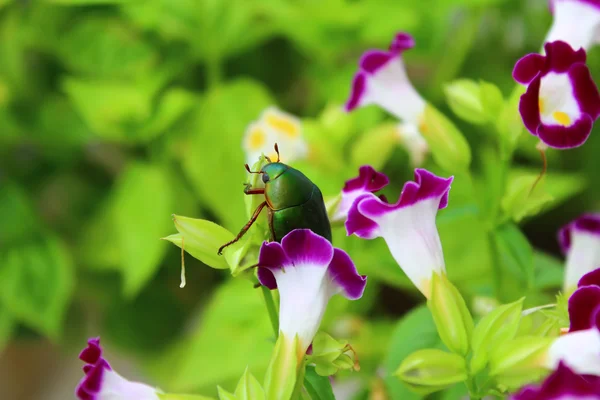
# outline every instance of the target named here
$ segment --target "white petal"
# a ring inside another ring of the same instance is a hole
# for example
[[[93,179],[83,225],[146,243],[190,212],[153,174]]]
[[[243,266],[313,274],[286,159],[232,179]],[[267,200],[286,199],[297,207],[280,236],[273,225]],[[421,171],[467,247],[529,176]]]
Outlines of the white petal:
[[[597,41],[597,33],[600,26],[600,11],[595,7],[582,1],[572,0],[560,0],[554,2],[554,17],[552,26],[547,35],[545,42],[550,42],[560,40],[568,43],[576,50],[582,47],[587,50]]]
[[[283,270],[276,270],[274,274],[280,294],[280,329],[286,337],[293,338],[297,333],[302,351],[306,351],[315,336],[329,300],[335,293],[336,288],[327,279],[327,266],[299,265],[295,267],[288,267]]]
[[[546,366],[551,369],[555,369],[561,360],[565,362],[569,367],[579,374],[587,374],[600,375],[600,332],[595,328],[586,330],[573,332],[559,337],[551,346],[548,352],[548,357],[546,362]]]
[[[416,287],[427,297],[429,296],[429,284],[433,272],[445,273],[445,266],[442,247],[435,223],[435,219],[439,202],[439,198],[432,198],[415,203],[411,206],[398,209],[384,215],[376,220],[380,227],[381,234],[388,246],[393,257]]]
[[[406,122],[418,123],[424,111],[426,103],[412,85],[406,74],[401,57],[397,57],[381,68],[373,75],[368,75],[367,80],[367,87],[363,104],[377,104],[398,118]]]
[[[571,246],[567,255],[564,286],[565,292],[569,292],[575,289],[580,278],[584,275],[600,267],[600,236],[573,228],[571,236]]]
[[[539,98],[540,100],[540,111],[542,123],[548,125],[565,125],[560,113],[566,114],[570,122],[567,126],[572,124],[575,120],[579,119],[581,112],[578,104],[573,94],[573,88],[570,79],[566,73],[559,74],[551,72],[544,76],[541,81]]]
[[[131,382],[120,376],[119,374],[112,370],[105,370],[103,376],[102,387],[97,400],[130,400],[134,399],[139,400],[159,400],[159,399],[156,389],[144,384],[135,382]]]

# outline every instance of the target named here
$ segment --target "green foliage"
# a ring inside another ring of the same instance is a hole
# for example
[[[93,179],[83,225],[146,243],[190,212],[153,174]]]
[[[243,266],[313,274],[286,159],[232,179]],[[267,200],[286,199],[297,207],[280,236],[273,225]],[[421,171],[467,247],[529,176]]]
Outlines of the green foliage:
[[[305,376],[304,381],[304,387],[309,396],[310,400],[334,400],[335,398],[331,385],[329,378],[322,376],[316,372],[316,369],[312,367],[307,367]]]

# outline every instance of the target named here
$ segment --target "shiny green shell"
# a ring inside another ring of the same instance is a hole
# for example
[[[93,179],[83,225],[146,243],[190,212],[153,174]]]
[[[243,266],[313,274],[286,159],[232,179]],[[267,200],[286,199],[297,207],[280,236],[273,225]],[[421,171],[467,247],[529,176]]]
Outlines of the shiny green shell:
[[[286,234],[295,229],[310,229],[315,233],[332,242],[331,228],[322,194],[318,187],[301,172],[283,163],[276,162],[265,165],[262,169],[265,186],[265,196],[269,210],[269,223],[273,241],[279,242]]]

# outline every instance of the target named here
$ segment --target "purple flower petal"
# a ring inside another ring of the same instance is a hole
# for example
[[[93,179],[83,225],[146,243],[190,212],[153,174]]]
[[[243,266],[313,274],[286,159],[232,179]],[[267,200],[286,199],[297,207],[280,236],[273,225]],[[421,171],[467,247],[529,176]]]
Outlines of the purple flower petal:
[[[365,73],[361,71],[356,74],[354,78],[352,83],[352,87],[350,97],[345,106],[345,111],[349,112],[360,106],[364,95],[366,90],[366,77]]]
[[[353,300],[361,298],[366,286],[367,277],[364,275],[359,275],[355,266],[348,254],[342,250],[335,248],[333,258],[329,267],[328,273],[332,281],[341,288],[343,293],[346,298]]]
[[[259,281],[261,285],[265,286],[271,290],[277,289],[277,283],[272,271],[268,268],[263,267],[259,267],[257,271],[257,276]]]
[[[525,84],[529,84],[540,72],[544,66],[545,62],[545,57],[539,54],[532,53],[525,56],[518,61],[515,66],[513,70],[513,77],[518,83]]]
[[[518,393],[511,397],[512,400],[554,400],[566,399],[575,400],[579,399],[584,400],[596,400],[600,399],[600,383],[596,377],[590,377],[579,375],[574,372],[564,363],[560,362],[556,370],[552,374],[548,376],[540,387],[529,385],[524,388]]]
[[[259,255],[258,266],[273,269],[277,269],[286,266],[291,265],[292,261],[288,259],[286,254],[280,243],[274,242],[266,242],[260,247]]]
[[[600,286],[583,286],[576,290],[569,299],[568,306],[570,325],[569,332],[573,332],[581,330],[585,330],[595,326],[595,314],[600,306]]]
[[[372,75],[382,68],[389,62],[397,56],[397,54],[389,52],[378,50],[369,50],[363,54],[359,62],[360,69],[370,75]]]
[[[392,52],[400,54],[404,51],[411,49],[415,46],[415,40],[410,34],[402,32],[398,32],[390,45],[389,50]]]
[[[525,93],[521,96],[519,104],[519,111],[525,126],[530,133],[537,136],[538,127],[540,126],[541,122],[539,104],[539,95],[541,78],[538,76],[530,83]]]
[[[373,197],[377,198],[376,196],[370,193],[361,196],[356,199],[348,211],[348,217],[345,222],[345,226],[348,236],[355,234],[359,237],[365,239],[372,239],[378,236],[377,232],[379,227],[378,224],[371,219],[363,215],[358,209],[358,205],[363,200]]]
[[[280,243],[289,261],[296,266],[308,264],[315,266],[327,267],[331,261],[333,256],[333,248],[330,242],[326,239],[314,233],[308,229],[296,229],[285,236]]]
[[[349,192],[357,190],[363,190],[369,192],[375,192],[386,186],[389,182],[389,178],[384,174],[377,171],[370,165],[366,165],[359,168],[359,176],[349,180],[344,184],[343,192]]]
[[[582,114],[579,119],[569,126],[539,124],[537,131],[537,136],[546,144],[551,147],[559,149],[568,149],[578,147],[585,143],[591,132],[593,124],[593,121],[590,116],[586,114]]]
[[[573,65],[577,63],[586,63],[586,53],[584,49],[580,49],[576,51],[567,43],[562,41],[555,41],[544,44],[544,48],[546,53],[546,60],[545,65],[542,69],[543,74],[550,72],[560,73],[567,72],[571,67]]]
[[[573,231],[578,232],[585,232],[594,235],[600,236],[600,214],[583,214],[583,215],[560,228],[558,235],[558,240],[563,254],[567,254],[571,246]]]
[[[556,6],[556,3],[563,2],[570,2],[586,4],[590,5],[599,9],[600,12],[600,0],[549,0],[549,8],[551,13],[554,13],[554,10]]]
[[[579,63],[574,65],[570,68],[568,73],[573,86],[574,95],[582,112],[589,115],[593,121],[600,115],[600,94],[596,85],[590,74],[588,67],[583,63]]]
[[[578,283],[578,287],[587,286],[596,286],[600,287],[600,268],[598,268],[586,274],[580,279]]]
[[[78,358],[88,364],[95,364],[102,355],[102,350],[99,343],[100,339],[99,336],[95,338],[90,338],[88,341],[88,346],[82,350]]]

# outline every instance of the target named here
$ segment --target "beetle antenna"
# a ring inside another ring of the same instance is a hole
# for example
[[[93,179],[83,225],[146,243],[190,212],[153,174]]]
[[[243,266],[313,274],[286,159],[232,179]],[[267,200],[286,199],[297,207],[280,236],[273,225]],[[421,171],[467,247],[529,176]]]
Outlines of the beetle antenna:
[[[260,174],[263,172],[259,171],[251,171],[249,166],[246,162],[245,167],[245,168],[249,173]]]
[[[278,157],[277,162],[280,162],[280,155],[277,143],[275,143],[274,148],[276,152]]]

